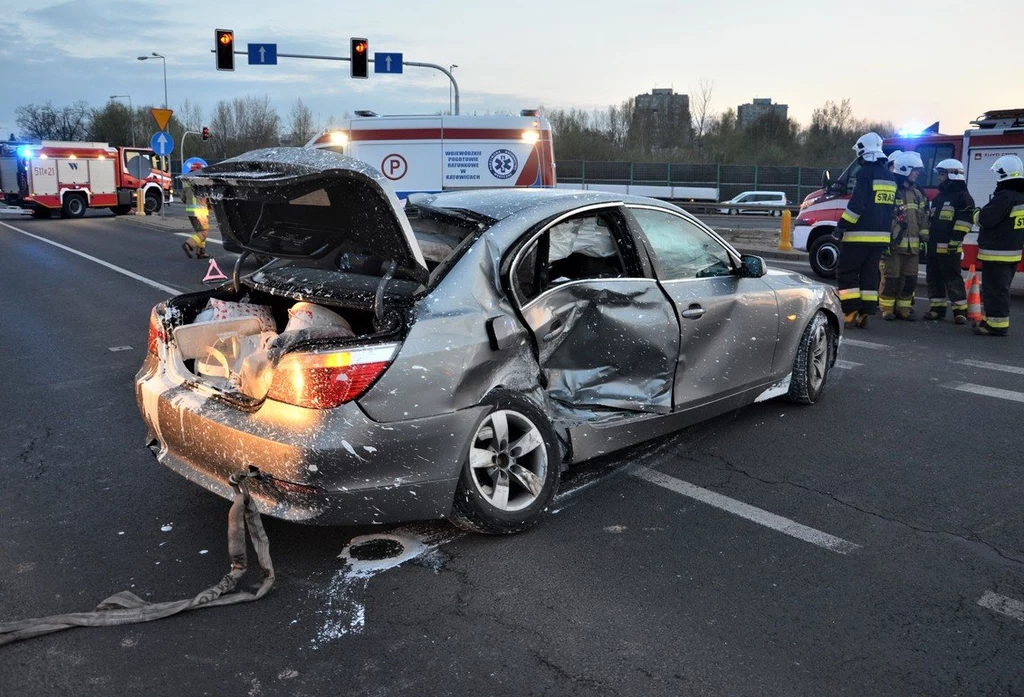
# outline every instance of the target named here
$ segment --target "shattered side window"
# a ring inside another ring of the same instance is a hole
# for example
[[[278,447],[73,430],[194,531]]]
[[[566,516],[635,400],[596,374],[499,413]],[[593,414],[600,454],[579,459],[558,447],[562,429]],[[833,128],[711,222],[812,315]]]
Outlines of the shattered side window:
[[[529,247],[521,256],[515,271],[515,282],[518,295],[524,303],[528,302],[538,295],[540,287],[538,262],[537,264],[539,240],[531,243]]]
[[[664,281],[702,278],[731,275],[733,270],[731,258],[725,248],[698,226],[682,217],[663,211],[637,208],[631,210],[649,241],[659,266],[659,277]]]

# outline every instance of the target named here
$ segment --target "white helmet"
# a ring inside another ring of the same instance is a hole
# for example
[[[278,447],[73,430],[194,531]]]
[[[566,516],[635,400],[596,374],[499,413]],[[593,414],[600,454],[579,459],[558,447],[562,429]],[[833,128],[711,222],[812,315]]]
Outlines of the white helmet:
[[[853,147],[858,157],[862,157],[866,161],[873,162],[885,156],[882,148],[882,139],[877,133],[869,132],[859,138]]]
[[[895,150],[888,156],[887,160],[888,164],[892,165],[896,161],[899,156],[903,154],[903,151],[899,150]]]
[[[991,171],[996,173],[998,182],[1006,181],[1024,177],[1024,163],[1021,158],[1015,155],[1006,155],[999,158],[991,167]]]
[[[950,158],[939,162],[935,167],[936,172],[945,172],[950,180],[965,180],[964,168],[963,163],[956,159]]]
[[[924,164],[920,155],[916,152],[906,152],[899,155],[895,160],[895,168],[894,173],[903,176],[909,176],[914,169],[924,168]]]

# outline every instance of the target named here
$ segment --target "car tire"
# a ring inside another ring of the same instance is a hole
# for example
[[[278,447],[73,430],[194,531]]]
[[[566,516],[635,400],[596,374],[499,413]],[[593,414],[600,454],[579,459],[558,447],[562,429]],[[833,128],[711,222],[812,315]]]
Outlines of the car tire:
[[[785,397],[787,401],[803,404],[814,404],[821,396],[826,386],[828,374],[835,360],[836,350],[836,332],[825,313],[819,310],[805,329],[800,341],[794,363],[789,390]]]
[[[162,210],[163,200],[162,195],[155,189],[151,189],[145,193],[144,202],[144,210],[147,215],[153,215],[158,213]]]
[[[473,432],[466,454],[449,519],[455,525],[468,531],[487,534],[512,534],[522,532],[537,523],[557,491],[561,469],[556,435],[542,411],[522,397],[508,391],[497,390],[482,402],[490,407]],[[517,442],[528,449],[516,455]]]
[[[132,207],[131,205],[119,205],[117,206],[110,207],[111,212],[116,216],[120,216],[127,215],[131,211]]]
[[[839,244],[828,235],[821,235],[811,245],[809,251],[809,262],[815,274],[822,278],[833,280],[836,276],[836,271],[839,254]]]
[[[84,195],[80,194],[67,194],[64,198],[62,206],[62,212],[64,217],[73,219],[78,218],[83,218],[88,208],[88,203]]]

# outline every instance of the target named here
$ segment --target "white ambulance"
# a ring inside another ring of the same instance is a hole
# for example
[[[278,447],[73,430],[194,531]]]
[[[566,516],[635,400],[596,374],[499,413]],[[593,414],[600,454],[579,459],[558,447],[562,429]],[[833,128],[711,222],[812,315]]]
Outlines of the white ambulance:
[[[403,199],[416,192],[434,193],[446,190],[515,187],[555,187],[555,168],[550,124],[534,110],[523,110],[519,116],[379,116],[372,112],[356,111],[357,117],[346,120],[312,138],[306,147],[330,149],[363,161],[378,169],[391,181],[398,196]]]

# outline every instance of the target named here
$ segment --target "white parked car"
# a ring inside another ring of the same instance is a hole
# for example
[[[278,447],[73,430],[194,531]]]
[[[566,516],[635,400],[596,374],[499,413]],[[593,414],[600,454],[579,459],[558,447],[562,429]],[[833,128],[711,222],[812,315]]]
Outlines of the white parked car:
[[[779,216],[783,208],[789,204],[784,192],[774,191],[751,191],[743,193],[724,203],[733,204],[744,204],[743,208],[723,208],[718,211],[723,214],[763,214]]]

